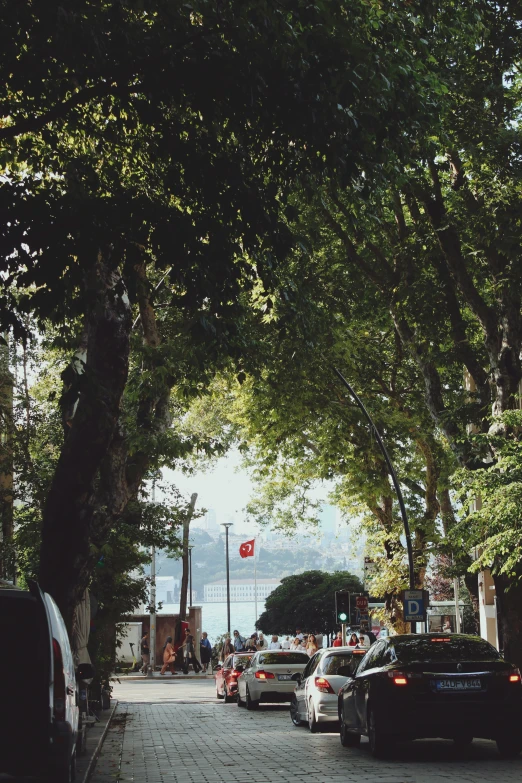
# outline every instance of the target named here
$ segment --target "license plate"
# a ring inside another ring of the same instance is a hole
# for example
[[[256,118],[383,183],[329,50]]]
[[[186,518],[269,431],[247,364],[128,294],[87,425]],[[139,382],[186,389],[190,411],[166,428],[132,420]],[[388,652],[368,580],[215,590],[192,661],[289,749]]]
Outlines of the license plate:
[[[438,679],[436,682],[436,687],[438,691],[465,691],[482,690],[481,679]]]
[[[290,674],[279,674],[278,676],[278,680],[283,681],[288,681],[292,679],[292,675]]]

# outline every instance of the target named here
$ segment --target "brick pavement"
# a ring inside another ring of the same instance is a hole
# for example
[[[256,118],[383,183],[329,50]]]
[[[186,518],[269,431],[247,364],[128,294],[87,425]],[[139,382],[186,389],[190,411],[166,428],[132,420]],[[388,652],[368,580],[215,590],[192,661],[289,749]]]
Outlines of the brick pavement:
[[[435,783],[518,783],[522,778],[522,759],[501,760],[493,742],[477,741],[463,754],[456,753],[452,742],[439,740],[421,741],[400,746],[390,759],[379,761],[371,758],[365,739],[359,750],[342,748],[337,733],[310,734],[307,728],[296,728],[291,724],[287,708],[279,705],[262,706],[256,713],[216,700],[213,682],[209,679],[184,681],[166,679],[162,681],[128,681],[116,686],[114,696],[120,700],[115,721],[109,731],[91,783],[139,782],[146,783],[287,783],[305,780],[315,783]]]

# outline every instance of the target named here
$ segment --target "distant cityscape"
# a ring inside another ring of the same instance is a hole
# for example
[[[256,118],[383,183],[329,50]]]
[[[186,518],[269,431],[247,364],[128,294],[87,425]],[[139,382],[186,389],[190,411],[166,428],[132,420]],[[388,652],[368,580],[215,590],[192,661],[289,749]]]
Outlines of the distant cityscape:
[[[258,601],[263,601],[279,586],[282,578],[310,570],[345,570],[361,577],[363,573],[364,538],[356,526],[341,520],[336,507],[324,504],[320,510],[317,530],[299,530],[291,537],[270,529],[234,534],[230,527],[229,540],[230,574],[230,596],[233,603],[254,601],[253,558],[240,558],[239,545],[253,537],[256,541],[257,595]],[[194,604],[226,602],[224,530],[214,509],[210,509],[191,526],[192,560],[192,600]],[[179,603],[181,576],[181,561],[170,558],[163,553],[159,553],[157,559],[156,596],[159,603],[169,605]]]

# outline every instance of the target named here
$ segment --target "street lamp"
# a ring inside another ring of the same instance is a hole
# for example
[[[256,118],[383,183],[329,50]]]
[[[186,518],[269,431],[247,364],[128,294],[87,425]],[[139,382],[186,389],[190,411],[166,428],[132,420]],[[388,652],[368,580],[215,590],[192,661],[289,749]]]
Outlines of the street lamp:
[[[411,538],[408,519],[404,502],[397,476],[385,446],[379,433],[374,423],[362,402],[352,387],[336,367],[333,370],[342,383],[348,390],[358,406],[365,416],[374,434],[388,467],[399,503],[404,529],[405,535],[409,569],[409,585],[411,590],[415,590],[415,582],[413,554]]]
[[[225,527],[226,531],[226,575],[227,597],[227,627],[229,638],[231,633],[230,610],[230,580],[229,557],[229,529],[234,523],[220,523]]]
[[[192,607],[192,561],[191,554],[194,547],[193,545],[188,545],[189,563],[189,607]]]

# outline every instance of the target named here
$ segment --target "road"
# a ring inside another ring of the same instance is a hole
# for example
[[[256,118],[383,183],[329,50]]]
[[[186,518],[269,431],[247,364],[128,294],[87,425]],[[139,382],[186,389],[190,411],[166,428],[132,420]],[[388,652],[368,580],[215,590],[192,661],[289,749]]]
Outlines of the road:
[[[197,679],[185,680],[126,680],[115,686],[114,695],[119,701],[115,718],[102,749],[91,783],[114,783],[118,781],[136,781],[142,783],[215,783],[223,781],[234,783],[294,783],[305,780],[309,783],[433,783],[518,783],[522,778],[522,757],[515,760],[501,760],[493,742],[477,741],[463,753],[456,752],[452,742],[439,740],[419,741],[397,747],[392,757],[383,761],[372,759],[365,739],[359,750],[342,748],[337,733],[311,734],[307,728],[296,728],[291,723],[286,706],[276,705],[262,706],[258,712],[250,712],[216,700],[213,679]]]

